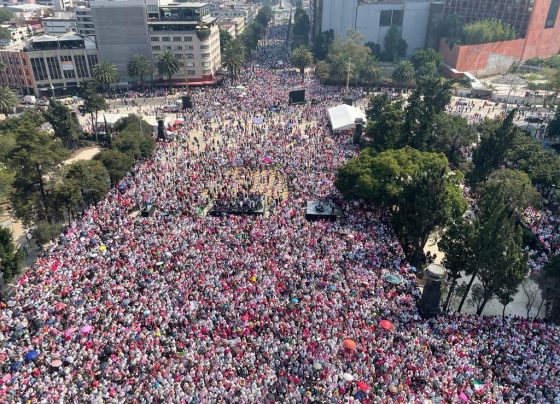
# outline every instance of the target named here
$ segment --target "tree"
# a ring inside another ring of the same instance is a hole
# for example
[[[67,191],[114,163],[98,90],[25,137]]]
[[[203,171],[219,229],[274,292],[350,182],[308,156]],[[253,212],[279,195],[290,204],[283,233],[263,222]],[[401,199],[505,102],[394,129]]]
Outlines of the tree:
[[[47,186],[47,179],[60,165],[68,155],[68,151],[62,146],[61,142],[48,132],[43,131],[27,122],[22,122],[16,133],[16,143],[8,157],[9,166],[14,170],[15,176],[13,185],[12,202],[16,215],[26,224],[33,222],[43,221],[52,222],[54,215],[54,207],[50,204]]]
[[[429,48],[427,49],[418,50],[413,56],[411,60],[416,70],[416,76],[436,76],[443,62],[443,59],[440,53],[433,49]]]
[[[480,134],[480,142],[473,154],[473,162],[474,166],[469,176],[471,183],[476,184],[486,179],[489,174],[503,163],[509,147],[515,136],[518,130],[513,122],[516,111],[514,109],[498,127],[496,123],[486,122],[479,128]]]
[[[322,61],[326,59],[331,45],[334,40],[334,32],[331,28],[331,30],[325,31],[320,33],[315,37],[313,45],[313,55],[316,60]]]
[[[113,147],[118,150],[129,155],[134,159],[147,158],[151,156],[155,145],[154,141],[151,135],[151,127],[139,117],[135,115],[129,115],[125,120],[124,124],[121,128],[113,143]]]
[[[245,59],[245,47],[243,43],[238,39],[234,39],[227,45],[223,54],[222,55],[222,63],[223,67],[227,69],[233,82],[235,82],[238,78]]]
[[[338,169],[335,185],[346,199],[364,199],[372,202],[379,206],[395,211],[401,194],[405,186],[410,183],[421,173],[446,172],[448,162],[443,154],[425,153],[408,147],[400,149],[388,150],[379,154],[372,148],[364,148],[357,157],[351,159]]]
[[[560,140],[560,106],[556,106],[556,111],[554,117],[550,123],[549,123],[546,134],[547,139],[555,141]]]
[[[448,310],[453,295],[458,281],[461,277],[461,273],[464,272],[468,275],[472,274],[475,270],[476,256],[473,243],[475,233],[475,227],[472,223],[462,218],[458,218],[449,224],[438,243],[439,250],[444,253],[443,266],[447,269],[448,277],[451,281],[443,308],[444,312]]]
[[[172,85],[172,76],[179,71],[179,62],[173,53],[169,50],[165,50],[159,57],[157,62],[157,66],[158,72],[161,76],[167,76],[169,83],[169,88],[171,91]]]
[[[423,151],[430,150],[431,133],[432,123],[436,115],[444,112],[446,107],[451,100],[451,82],[435,77],[422,77],[417,80],[417,84],[412,94],[407,101],[405,121],[403,127],[403,140],[405,144]]]
[[[315,72],[317,76],[320,80],[326,80],[330,78],[331,72],[331,68],[329,64],[325,61],[322,60],[317,63],[315,68]]]
[[[233,38],[229,32],[225,29],[221,27],[219,29],[220,47],[220,51],[223,55],[224,50]]]
[[[549,316],[551,321],[556,324],[560,324],[560,255],[555,255],[549,259],[549,261],[544,265],[543,270],[544,275],[541,279],[540,285],[543,294],[543,298],[550,302],[551,308]]]
[[[145,56],[141,54],[135,54],[130,58],[127,66],[128,74],[132,77],[134,77],[138,79],[141,89],[143,86],[145,77],[151,75],[154,69],[151,61]]]
[[[93,126],[93,131],[96,136],[96,142],[98,142],[97,135],[98,115],[99,111],[107,110],[109,108],[105,98],[98,94],[95,87],[95,83],[88,81],[84,82],[80,88],[80,96],[83,100],[83,104],[79,107],[79,111],[83,114],[90,114],[90,118]]]
[[[313,56],[307,47],[303,46],[294,49],[291,54],[291,62],[293,66],[299,69],[301,76],[302,83],[304,80],[305,68],[309,67],[313,62]]]
[[[348,90],[350,81],[358,77],[359,72],[363,70],[364,66],[371,60],[372,55],[370,49],[363,44],[363,36],[349,29],[347,36],[347,40],[343,40],[338,37],[333,41],[327,58],[331,71],[331,78],[341,81],[346,83],[346,89]]]
[[[307,48],[309,44],[309,33],[311,25],[310,22],[309,17],[305,11],[301,8],[297,8],[294,17],[292,48],[293,49],[303,46]]]
[[[429,125],[429,131],[426,137],[426,148],[430,151],[444,153],[452,166],[456,168],[461,168],[466,162],[463,152],[466,148],[471,147],[478,139],[476,131],[463,117],[451,115],[442,112],[434,114]]]
[[[494,172],[480,188],[479,211],[475,224],[475,232],[472,243],[475,253],[476,259],[466,291],[458,310],[461,310],[467,295],[476,278],[481,282],[481,301],[477,311],[480,315],[488,301],[495,297],[500,297],[503,304],[508,304],[508,296],[512,296],[526,275],[526,266],[527,258],[522,249],[522,237],[521,214],[527,207],[539,203],[539,197],[537,191],[533,188],[527,175],[519,171],[503,169]]]
[[[269,6],[263,6],[265,7],[260,8],[255,18],[257,22],[259,22],[263,27],[267,27],[273,17],[273,12],[271,7]]]
[[[119,79],[119,74],[117,69],[115,65],[107,61],[101,61],[94,67],[93,72],[93,77],[96,83],[100,86],[106,91],[113,85],[117,83]]]
[[[552,191],[560,185],[560,157],[552,151],[545,149],[541,142],[526,134],[518,132],[516,133],[512,142],[508,149],[506,156],[506,160],[509,165],[526,173],[535,187],[540,191],[545,198],[549,197]]]
[[[55,240],[60,234],[62,229],[61,225],[53,223],[53,224],[46,222],[39,222],[33,231],[33,237],[38,246],[43,246],[51,241]]]
[[[7,28],[3,27],[0,27],[0,39],[7,41],[9,41],[8,42],[12,40],[12,37],[10,32]]]
[[[1,276],[5,282],[9,282],[13,277],[13,276],[18,274],[21,268],[21,261],[23,257],[22,251],[14,243],[12,231],[4,227],[0,227],[0,262]]]
[[[62,181],[55,184],[55,200],[57,196],[67,210],[69,219],[75,213],[80,212],[87,208],[90,204],[95,204],[102,200],[108,191],[110,186],[110,180],[108,171],[100,161],[93,160],[87,161],[78,161],[66,166]]]
[[[367,88],[369,93],[370,86],[379,81],[382,75],[382,70],[374,57],[370,55],[365,63],[361,68],[358,73],[358,77],[361,83]]]
[[[408,45],[405,40],[402,39],[400,30],[397,26],[391,25],[384,39],[384,50],[387,55],[388,61],[396,62],[399,58],[405,56]]]
[[[381,105],[382,99],[377,98],[370,105],[368,112],[372,119],[368,121],[368,125],[366,129],[366,134],[367,144],[377,151],[381,152],[390,149],[398,148],[402,142],[402,123],[405,115],[401,102],[392,103],[388,102],[383,108]]]
[[[466,203],[463,198],[458,184],[454,184],[446,173],[447,166],[443,166],[438,170],[415,173],[411,181],[406,182],[397,202],[398,208],[392,217],[391,223],[409,262],[417,268],[426,262],[424,248],[430,236],[435,232],[442,229],[452,220],[461,217],[466,207]]]
[[[59,101],[55,99],[50,99],[48,109],[44,113],[46,120],[50,123],[53,128],[55,135],[61,139],[68,149],[75,149],[77,145],[76,142],[81,132],[79,124],[76,118],[72,114],[69,108]]]
[[[13,112],[13,109],[17,106],[19,102],[17,97],[15,93],[9,88],[5,86],[0,86],[0,112],[6,113]]]
[[[3,23],[11,21],[14,17],[13,13],[10,11],[4,8],[3,8],[1,9],[0,10],[0,23]]]
[[[464,43],[468,45],[512,40],[517,38],[517,35],[514,29],[508,24],[504,24],[500,21],[496,19],[490,19],[484,20],[477,21],[464,25],[463,30],[462,28]]]
[[[463,34],[464,20],[462,16],[454,14],[443,16],[443,18],[438,25],[437,32],[439,37],[444,38],[449,48],[453,49],[454,45],[462,43],[463,39]]]
[[[392,74],[392,78],[394,82],[400,85],[408,85],[413,81],[415,76],[415,72],[414,67],[410,61],[404,60],[397,65]]]
[[[95,156],[94,159],[100,161],[107,170],[110,178],[111,185],[114,186],[124,177],[131,168],[134,162],[133,158],[129,155],[116,150],[112,149],[110,150],[104,150]]]

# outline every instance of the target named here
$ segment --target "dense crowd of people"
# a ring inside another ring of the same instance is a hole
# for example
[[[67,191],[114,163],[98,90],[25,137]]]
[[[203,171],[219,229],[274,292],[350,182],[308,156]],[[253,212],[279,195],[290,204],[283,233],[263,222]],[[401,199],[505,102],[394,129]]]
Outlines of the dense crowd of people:
[[[137,164],[131,173],[99,203],[66,229],[61,240],[20,279],[14,298],[0,312],[0,402],[166,402],[189,403],[345,402],[382,403],[411,402],[553,402],[560,399],[560,334],[556,327],[538,322],[462,315],[441,316],[427,321],[419,319],[416,306],[419,294],[414,271],[406,262],[384,214],[358,202],[341,201],[332,183],[338,166],[358,152],[350,136],[329,134],[325,109],[340,102],[343,95],[337,88],[325,87],[310,79],[304,84],[308,95],[319,103],[293,106],[287,104],[289,90],[301,87],[299,76],[269,67],[266,61],[283,59],[285,27],[270,27],[267,46],[260,47],[240,77],[246,96],[239,97],[239,89],[229,85],[193,92],[194,107],[184,125],[158,146],[152,159]],[[232,196],[246,189],[246,181],[238,178],[240,166],[264,173],[271,167],[287,182],[288,194],[277,197],[269,216],[204,216],[199,212],[226,183]],[[337,222],[305,221],[304,206],[308,200],[336,200],[344,214]],[[153,216],[143,217],[135,212],[149,202],[156,206]]]

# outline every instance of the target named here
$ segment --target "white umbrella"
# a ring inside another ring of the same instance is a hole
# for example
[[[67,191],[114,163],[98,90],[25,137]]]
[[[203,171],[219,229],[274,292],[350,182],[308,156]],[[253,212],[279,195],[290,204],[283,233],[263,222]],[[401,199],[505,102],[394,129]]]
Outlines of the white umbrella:
[[[321,363],[317,362],[316,361],[313,365],[313,368],[316,370],[321,370],[323,367]]]
[[[350,382],[354,380],[354,378],[351,374],[347,373],[344,373],[342,377],[347,381]]]

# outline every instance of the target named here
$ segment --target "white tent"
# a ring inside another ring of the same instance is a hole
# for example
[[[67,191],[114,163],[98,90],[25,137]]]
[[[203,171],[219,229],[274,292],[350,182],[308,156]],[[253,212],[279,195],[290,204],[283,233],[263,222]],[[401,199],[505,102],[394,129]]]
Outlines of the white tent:
[[[364,112],[358,108],[346,104],[342,104],[329,109],[328,110],[329,119],[332,127],[333,132],[347,130],[356,128],[355,127],[356,120],[361,119],[365,123],[366,121],[366,117]]]

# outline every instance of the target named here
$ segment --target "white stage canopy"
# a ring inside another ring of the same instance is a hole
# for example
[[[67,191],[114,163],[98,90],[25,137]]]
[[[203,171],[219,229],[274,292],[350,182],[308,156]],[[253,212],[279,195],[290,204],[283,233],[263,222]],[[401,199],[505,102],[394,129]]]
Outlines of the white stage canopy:
[[[361,119],[365,124],[366,120],[366,117],[364,112],[358,108],[346,104],[342,104],[329,109],[328,110],[328,114],[331,125],[334,132],[347,130],[355,128],[356,123],[355,123],[357,119]]]

